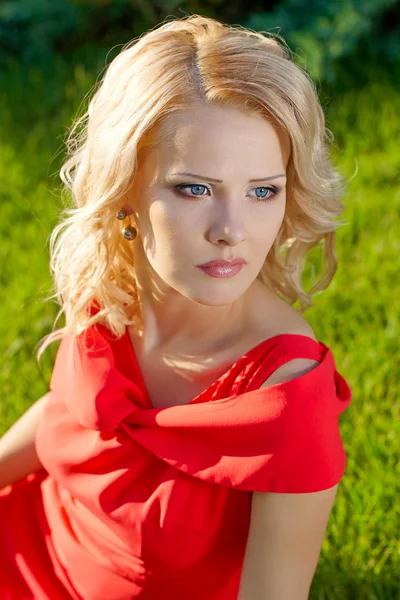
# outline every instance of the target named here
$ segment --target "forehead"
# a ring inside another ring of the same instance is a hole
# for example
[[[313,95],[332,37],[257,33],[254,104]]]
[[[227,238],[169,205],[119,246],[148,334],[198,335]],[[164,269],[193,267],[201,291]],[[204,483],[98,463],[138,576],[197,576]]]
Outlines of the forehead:
[[[253,164],[255,170],[267,167],[272,174],[274,169],[285,169],[290,153],[289,136],[276,125],[272,125],[267,119],[253,112],[247,112],[231,107],[199,105],[193,109],[170,113],[158,127],[156,148],[150,153],[153,166],[166,169],[170,167],[189,167],[207,163],[221,169],[229,162],[233,165],[242,164],[247,169]]]

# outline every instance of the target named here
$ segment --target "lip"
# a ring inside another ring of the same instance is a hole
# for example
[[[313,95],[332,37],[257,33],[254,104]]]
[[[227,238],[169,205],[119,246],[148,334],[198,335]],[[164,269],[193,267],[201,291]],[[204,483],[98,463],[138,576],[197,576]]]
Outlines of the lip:
[[[196,267],[207,275],[216,278],[229,278],[234,276],[240,272],[244,266],[244,262],[237,262],[236,264],[232,264],[233,260],[232,262],[226,261],[225,265],[221,265],[217,266],[216,265],[208,266],[202,266]]]
[[[199,267],[230,267],[235,265],[239,265],[247,264],[246,260],[238,257],[232,260],[216,260],[205,263],[201,265],[196,265]]]

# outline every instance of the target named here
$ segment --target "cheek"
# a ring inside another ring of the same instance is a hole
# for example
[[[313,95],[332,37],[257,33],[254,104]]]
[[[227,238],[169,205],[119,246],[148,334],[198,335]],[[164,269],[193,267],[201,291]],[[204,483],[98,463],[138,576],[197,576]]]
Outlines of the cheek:
[[[281,204],[275,208],[277,210],[266,211],[262,218],[258,218],[254,223],[254,229],[255,233],[253,239],[257,239],[257,244],[261,247],[271,247],[276,238],[285,216],[285,204]]]
[[[200,215],[195,216],[193,210],[183,210],[177,206],[156,200],[151,205],[149,211],[149,218],[143,231],[145,239],[148,243],[148,248],[153,248],[158,257],[163,256],[181,255],[182,248],[190,248],[196,241],[195,231],[205,223]],[[248,222],[243,224],[248,241],[253,240],[261,252],[270,249],[278,233],[283,221],[285,213],[285,198],[263,212],[261,218],[259,212],[251,216]],[[157,248],[153,241],[157,239]]]
[[[192,238],[191,233],[193,230],[193,220],[188,219],[188,215],[185,215],[185,211],[174,210],[171,206],[166,207],[165,203],[155,202],[151,207],[149,214],[149,233],[152,238],[157,240],[157,253],[165,253],[170,254],[175,248],[184,247],[186,239]]]

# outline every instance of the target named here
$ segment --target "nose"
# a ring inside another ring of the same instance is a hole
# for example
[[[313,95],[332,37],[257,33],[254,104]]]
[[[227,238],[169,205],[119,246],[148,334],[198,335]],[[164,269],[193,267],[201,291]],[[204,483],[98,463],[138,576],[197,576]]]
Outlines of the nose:
[[[234,213],[234,209],[230,207],[220,211],[216,216],[209,230],[209,234],[208,236],[211,243],[218,244],[224,244],[230,246],[234,246],[243,241],[245,236],[243,219],[240,215],[238,211]]]

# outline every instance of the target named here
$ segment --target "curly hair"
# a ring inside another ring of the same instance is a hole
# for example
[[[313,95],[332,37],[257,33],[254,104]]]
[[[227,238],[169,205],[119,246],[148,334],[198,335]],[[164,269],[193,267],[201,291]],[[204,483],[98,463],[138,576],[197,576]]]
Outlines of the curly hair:
[[[336,219],[344,209],[340,199],[344,194],[347,183],[331,161],[328,148],[334,136],[327,127],[315,84],[308,72],[294,62],[293,53],[280,35],[224,24],[212,18],[194,14],[164,22],[126,44],[95,86],[86,113],[73,123],[66,140],[68,155],[60,171],[64,189],[72,199],[72,207],[65,207],[50,237],[50,266],[54,282],[55,294],[45,299],[57,298],[60,309],[50,334],[44,337],[37,358],[51,342],[61,338],[64,332],[77,335],[96,323],[102,321],[119,339],[128,325],[138,329],[143,325],[134,276],[134,256],[131,244],[122,238],[115,215],[130,192],[144,152],[163,142],[157,134],[161,121],[172,113],[203,104],[234,107],[256,113],[286,132],[290,141],[290,154],[287,166],[287,199],[284,220],[257,278],[291,305],[299,301],[301,313],[313,305],[311,294],[327,288],[337,269],[335,246],[336,229],[346,223]],[[322,276],[308,293],[302,288],[302,275],[307,253],[323,241],[324,245]],[[64,311],[66,327],[54,330],[57,320]],[[95,302],[99,309],[94,314],[86,309]]]

